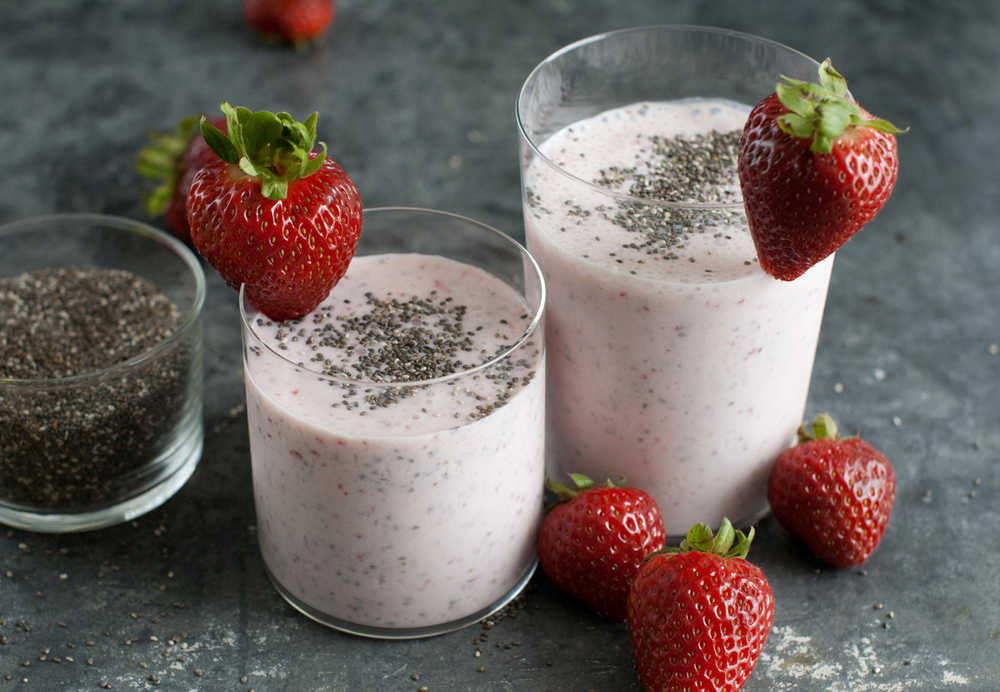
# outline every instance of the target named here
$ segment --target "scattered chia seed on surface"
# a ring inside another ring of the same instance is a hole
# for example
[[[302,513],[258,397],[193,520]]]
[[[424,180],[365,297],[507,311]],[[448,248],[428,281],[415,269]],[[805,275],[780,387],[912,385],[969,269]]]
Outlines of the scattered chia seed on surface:
[[[145,463],[156,456],[165,434],[173,430],[182,413],[193,366],[191,345],[179,342],[176,349],[122,372],[114,372],[70,384],[49,381],[43,384],[0,381],[0,500],[18,506],[77,511],[99,507],[119,497],[121,476],[139,472]],[[139,356],[179,328],[182,316],[169,298],[146,280],[123,270],[64,267],[0,278],[0,378],[25,379],[62,378],[96,372]]]

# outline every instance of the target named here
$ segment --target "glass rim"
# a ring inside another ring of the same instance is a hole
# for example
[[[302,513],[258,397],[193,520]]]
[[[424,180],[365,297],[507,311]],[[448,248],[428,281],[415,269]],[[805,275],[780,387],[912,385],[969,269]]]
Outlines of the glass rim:
[[[123,374],[153,360],[187,335],[193,328],[201,314],[206,296],[206,279],[200,263],[196,256],[180,239],[146,223],[125,217],[96,213],[54,213],[24,218],[0,225],[0,243],[6,237],[40,225],[77,221],[90,227],[102,226],[114,230],[143,236],[168,248],[186,265],[195,281],[195,294],[191,303],[182,314],[182,319],[178,327],[165,338],[138,354],[126,360],[94,370],[62,377],[11,378],[0,376],[0,386],[39,387],[74,386],[101,379]]]
[[[490,359],[473,367],[443,376],[419,380],[382,382],[368,379],[346,377],[327,374],[316,370],[303,363],[293,361],[268,344],[257,332],[247,311],[246,284],[240,284],[238,304],[242,328],[248,332],[272,355],[287,365],[324,380],[347,386],[360,387],[395,388],[411,387],[416,388],[461,380],[480,373],[507,359],[521,349],[539,328],[546,307],[547,289],[543,274],[535,259],[525,246],[509,235],[485,223],[464,215],[452,212],[419,207],[399,206],[383,206],[363,209],[363,217],[371,213],[399,212],[440,216],[474,226],[495,236],[515,249],[523,259],[527,259],[539,287],[538,306],[534,308],[528,307],[533,312],[532,318],[519,337],[508,347]]]
[[[743,201],[722,203],[704,202],[678,202],[638,197],[606,188],[574,175],[541,152],[540,145],[529,133],[521,114],[521,105],[526,95],[527,88],[544,68],[580,48],[616,37],[634,33],[662,32],[667,33],[696,33],[735,37],[750,42],[766,45],[799,56],[818,67],[819,63],[813,58],[802,52],[777,41],[741,31],[711,26],[688,24],[654,24],[623,28],[591,35],[577,40],[558,49],[539,62],[529,73],[522,84],[515,99],[514,114],[519,134],[531,149],[532,155],[537,157],[556,172],[604,196],[629,203],[673,209],[701,211],[724,210],[743,210]]]

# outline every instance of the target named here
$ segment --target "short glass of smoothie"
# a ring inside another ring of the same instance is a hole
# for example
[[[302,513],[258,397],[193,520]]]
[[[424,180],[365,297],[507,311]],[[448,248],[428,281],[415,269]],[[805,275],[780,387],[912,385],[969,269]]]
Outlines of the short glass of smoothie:
[[[205,275],[195,254],[175,237],[138,221],[101,214],[56,214],[15,221],[0,228],[0,523],[28,530],[57,533],[94,529],[132,520],[165,502],[183,486],[199,464],[203,443],[202,388],[202,309],[205,297]]]
[[[275,323],[254,308],[241,290],[245,380],[253,482],[260,549],[269,575],[283,598],[306,616],[341,631],[378,638],[402,639],[436,635],[477,622],[513,599],[530,579],[537,563],[535,540],[543,509],[544,463],[544,357],[542,317],[546,291],[539,268],[523,246],[498,230],[457,214],[415,208],[377,208],[364,211],[361,238],[347,272],[320,306],[302,319]]]
[[[652,26],[617,31],[580,40],[548,57],[531,72],[518,95],[515,114],[520,133],[523,204],[527,246],[541,266],[547,285],[548,464],[557,477],[573,471],[598,478],[623,476],[658,500],[669,535],[682,535],[697,521],[717,526],[724,515],[738,525],[749,524],[767,512],[766,479],[777,454],[791,442],[803,415],[833,260],[832,256],[790,283],[774,279],[760,268],[746,223],[736,169],[738,140],[751,106],[772,91],[781,74],[814,81],[818,63],[797,51],[768,40],[728,30],[688,26]]]

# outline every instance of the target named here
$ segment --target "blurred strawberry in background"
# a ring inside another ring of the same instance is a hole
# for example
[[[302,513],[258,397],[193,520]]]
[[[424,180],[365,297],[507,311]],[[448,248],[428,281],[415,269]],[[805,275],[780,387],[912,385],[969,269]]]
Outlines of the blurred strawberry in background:
[[[265,39],[300,45],[314,40],[323,34],[332,23],[336,12],[335,0],[243,0],[244,15],[248,24]]]

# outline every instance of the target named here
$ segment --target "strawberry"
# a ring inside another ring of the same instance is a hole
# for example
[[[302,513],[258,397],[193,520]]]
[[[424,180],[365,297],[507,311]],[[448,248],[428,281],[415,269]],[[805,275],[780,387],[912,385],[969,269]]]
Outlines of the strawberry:
[[[711,690],[717,692],[733,692],[740,689],[750,675],[763,648],[773,622],[774,606],[773,592],[763,572],[745,559],[754,534],[752,527],[748,535],[735,530],[725,518],[716,536],[705,524],[694,525],[678,548],[668,548],[647,558],[634,579],[628,599],[628,623],[637,671],[645,688],[650,691]]]
[[[571,474],[575,488],[549,481],[546,486],[565,502],[552,508],[543,520],[537,543],[539,560],[545,572],[562,590],[584,601],[599,613],[613,619],[622,620],[626,618],[626,602],[631,581],[645,556],[664,547],[664,526],[658,506],[648,494],[637,488],[618,487],[612,484],[596,487],[590,479],[580,474]]]
[[[326,145],[321,142],[322,152],[311,151],[315,140],[317,113],[301,124],[286,113],[256,112],[223,104],[228,135],[201,119],[202,136],[219,158],[197,171],[188,190],[187,215],[195,247],[233,288],[246,283],[246,294],[251,303],[273,320],[297,319],[315,309],[346,271],[361,232],[361,200],[356,186],[341,167],[326,155]]]
[[[335,0],[243,0],[244,15],[248,24],[265,38],[296,44],[300,44],[311,41],[324,33],[333,21],[336,11]]]
[[[810,429],[804,423],[798,431],[799,443],[780,454],[769,478],[768,497],[772,512],[781,525],[804,542],[820,560],[837,567],[852,567],[866,561],[881,539],[887,527],[895,497],[896,477],[890,461],[869,443],[859,438],[838,438],[835,422],[828,414],[817,416]]]
[[[792,280],[835,251],[879,212],[891,194],[898,175],[897,141],[894,135],[904,132],[890,123],[873,117],[848,96],[846,82],[827,59],[819,68],[819,85],[789,78],[753,108],[744,127],[738,154],[738,170],[748,223],[762,269],[778,279]]]
[[[148,213],[152,216],[163,214],[166,225],[175,235],[186,242],[190,242],[190,233],[186,213],[187,192],[194,174],[202,167],[217,158],[198,131],[198,117],[191,117],[181,120],[174,133],[152,133],[150,137],[151,143],[140,151],[137,162],[138,172],[143,176],[160,180],[161,184],[151,191],[146,198]],[[224,116],[211,121],[214,126],[225,132],[226,125]]]

